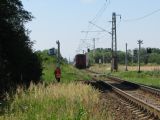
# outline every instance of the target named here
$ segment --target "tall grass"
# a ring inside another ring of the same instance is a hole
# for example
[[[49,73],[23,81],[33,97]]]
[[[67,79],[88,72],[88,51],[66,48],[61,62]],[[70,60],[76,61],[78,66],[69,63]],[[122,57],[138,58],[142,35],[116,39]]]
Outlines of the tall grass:
[[[24,90],[21,88],[17,89],[17,93],[16,94],[13,98],[13,100],[9,107],[5,110],[5,114],[2,116],[0,116],[0,120],[101,120],[108,119],[108,113],[106,109],[105,110],[103,104],[99,104],[100,100],[99,98],[100,93],[98,91],[87,85],[71,83],[69,84],[52,84],[46,87],[44,86],[46,85],[40,85],[36,86],[32,84],[28,90]]]
[[[151,86],[152,87],[159,88],[160,90],[160,72],[159,70],[155,70],[153,71],[143,71],[140,73],[139,73],[136,71],[119,72],[112,73],[112,75],[128,80],[134,82],[142,84]]]

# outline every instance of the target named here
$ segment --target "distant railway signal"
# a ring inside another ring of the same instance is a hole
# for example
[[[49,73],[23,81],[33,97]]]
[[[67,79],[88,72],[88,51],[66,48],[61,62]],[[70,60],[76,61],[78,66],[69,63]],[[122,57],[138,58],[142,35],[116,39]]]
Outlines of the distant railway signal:
[[[49,49],[48,53],[51,57],[52,56],[56,55],[56,49],[55,48],[50,48],[52,49]]]
[[[147,48],[147,53],[152,53],[152,48]]]
[[[133,50],[133,55],[136,56],[137,56],[138,51],[137,53],[138,50]]]

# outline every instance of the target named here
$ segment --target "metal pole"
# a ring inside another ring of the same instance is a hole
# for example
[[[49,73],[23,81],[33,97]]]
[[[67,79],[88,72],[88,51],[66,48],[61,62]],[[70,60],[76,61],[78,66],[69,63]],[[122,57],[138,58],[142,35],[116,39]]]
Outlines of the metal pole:
[[[118,64],[117,49],[117,35],[116,31],[117,33],[116,28],[116,16],[120,16],[120,20],[121,19],[121,15],[116,15],[115,11],[112,15],[112,46],[111,44],[112,48],[112,54],[111,69],[111,73],[113,70],[118,71]]]
[[[140,44],[139,42],[139,46],[138,57],[138,72],[140,72]]]
[[[134,56],[134,51],[132,51],[132,66],[133,68],[133,64],[134,60],[133,62]]]
[[[111,67],[111,72],[113,72],[114,68],[114,59],[115,61],[114,57],[115,59],[114,55],[115,56],[114,52],[114,48],[115,36],[114,38],[115,32],[115,22],[116,16],[114,12],[112,15],[112,41],[111,45],[112,51],[111,49],[112,54]]]
[[[104,63],[104,52],[103,54],[103,65]]]
[[[140,54],[141,48],[141,44],[143,44],[143,41],[142,40],[138,40],[139,47],[138,56],[138,73],[142,72],[140,70]]]
[[[60,44],[59,40],[57,41],[56,42],[58,46],[58,47],[57,60],[57,64],[59,68],[60,66]]]
[[[95,38],[93,38],[93,54],[94,64],[95,62]]]
[[[125,71],[128,71],[127,65],[128,63],[127,54],[128,56],[127,44],[126,42],[126,49],[125,62],[126,67]]]

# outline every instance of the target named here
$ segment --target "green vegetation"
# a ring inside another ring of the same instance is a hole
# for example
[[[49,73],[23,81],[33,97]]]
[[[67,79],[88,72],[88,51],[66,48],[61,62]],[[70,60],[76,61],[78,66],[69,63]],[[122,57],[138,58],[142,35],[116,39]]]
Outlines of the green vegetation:
[[[79,80],[91,80],[91,76],[90,76],[87,74],[86,73],[84,70],[79,70],[70,65],[66,64],[62,66],[62,82],[68,83],[72,81]]]
[[[91,77],[87,74],[86,74],[84,70],[79,70],[72,66],[62,59],[61,62],[61,67],[62,73],[61,82],[64,83],[70,83],[71,81],[82,80],[91,80]],[[39,52],[40,57],[41,56],[43,63],[43,73],[42,80],[47,83],[55,82],[56,80],[54,76],[54,71],[56,67],[56,57],[54,56],[50,56],[47,54],[47,50],[46,50],[42,52]]]
[[[156,71],[143,71],[140,73],[138,73],[137,71],[133,71],[119,72],[115,72],[111,74],[118,77],[119,77],[126,80],[130,80],[129,81],[138,83],[151,86],[151,87],[160,88],[160,71],[158,70],[154,70]]]
[[[125,66],[119,65],[119,71],[117,72],[112,72],[111,74],[110,68],[110,64],[97,64],[93,65],[93,66],[89,68],[91,70],[99,73],[111,75],[122,78],[123,79],[133,82],[134,82],[146,85],[157,88],[160,88],[160,70],[158,66],[156,69],[156,66],[143,66],[144,71],[142,70],[139,74],[137,71],[137,67],[133,69],[134,68],[130,68],[130,71],[123,71],[125,70]],[[133,66],[128,66],[128,68],[131,67]]]
[[[68,84],[50,84],[49,86],[45,87],[45,85],[31,85],[29,89],[25,91],[21,88],[17,89],[17,92],[13,99],[13,101],[9,107],[5,109],[5,112],[3,116],[0,116],[0,120],[102,120],[106,119],[110,116],[109,115],[106,108],[105,108],[103,104],[100,104],[100,93],[96,90],[94,89],[90,86],[82,84],[77,84],[72,83]]]
[[[64,119],[86,120],[94,118],[97,119],[101,117],[100,111],[101,110],[96,108],[99,101],[99,92],[95,90],[91,87],[86,85],[77,84],[73,84],[72,82],[78,80],[88,80],[92,78],[82,70],[79,70],[68,64],[67,63],[64,59],[61,59],[61,63],[62,75],[61,82],[60,84],[56,83],[56,81],[54,75],[54,71],[56,67],[56,56],[49,56],[47,50],[43,51],[37,51],[36,54],[40,58],[42,62],[43,70],[42,82],[37,85],[35,85],[31,84],[29,88],[27,89],[23,87],[23,86],[18,89],[16,93],[12,93],[14,94],[12,96],[8,95],[7,100],[6,100],[2,102],[0,100],[0,120],[6,119],[7,120],[40,120],[38,119],[44,120],[48,119],[49,120],[55,120],[59,119],[66,120]],[[95,115],[94,114],[96,113],[99,112],[99,114]],[[104,114],[104,117],[106,117],[106,114]],[[70,83],[68,84],[65,83]]]
[[[158,64],[159,66],[160,62],[160,49],[158,48],[141,48],[140,55],[140,59],[142,64],[146,65],[147,64]],[[92,50],[91,49],[88,53],[90,64],[93,64],[94,62],[93,63],[94,59],[96,64],[97,62],[98,64],[100,60],[101,62],[102,63],[110,63],[111,61],[111,49],[109,48],[98,48],[96,49],[94,55],[96,56],[93,56],[93,52],[95,51]],[[136,48],[132,50],[128,50],[128,54],[127,56],[128,60],[128,64],[131,65],[137,64],[138,60],[138,49]],[[118,61],[119,64],[125,64],[125,52],[123,51],[117,51]]]
[[[39,57],[32,49],[33,42],[30,40],[29,35],[29,31],[25,26],[26,23],[32,20],[33,17],[30,12],[24,10],[21,0],[1,0],[0,3],[0,55],[0,94],[2,94],[7,91],[14,88],[16,89],[17,85],[23,85],[21,84],[28,86],[31,81],[36,83],[39,82],[41,74],[42,74],[41,63]]]

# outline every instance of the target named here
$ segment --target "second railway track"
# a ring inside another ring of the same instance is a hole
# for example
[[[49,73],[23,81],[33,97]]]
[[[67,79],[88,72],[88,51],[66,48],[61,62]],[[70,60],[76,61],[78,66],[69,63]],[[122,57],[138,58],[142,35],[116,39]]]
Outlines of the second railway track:
[[[110,78],[107,82],[106,80],[106,82],[120,89],[133,96],[141,100],[150,105],[151,105],[160,110],[160,94],[159,90],[144,86],[138,85],[139,84],[132,83],[125,81],[118,81],[118,82],[113,79]]]
[[[113,90],[120,98],[124,100],[129,108],[133,110],[133,112],[137,114],[143,120],[150,120],[148,119],[155,120],[160,120],[160,90],[159,90],[142,85],[137,84],[122,80],[121,79],[109,76],[107,79],[99,78],[98,77],[98,81],[100,79],[103,84],[103,89],[105,85]]]

